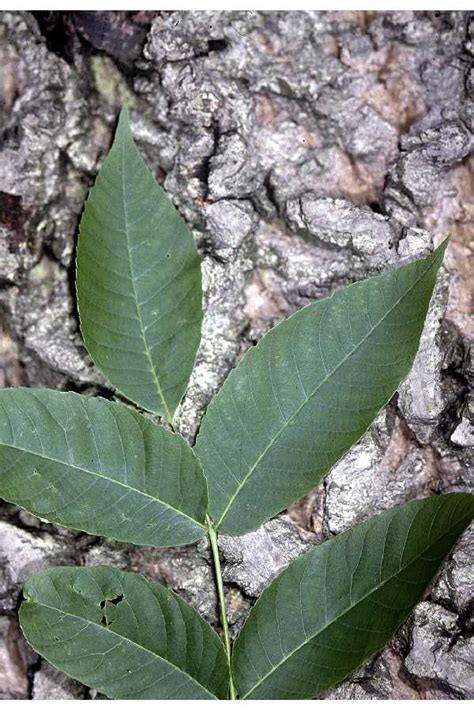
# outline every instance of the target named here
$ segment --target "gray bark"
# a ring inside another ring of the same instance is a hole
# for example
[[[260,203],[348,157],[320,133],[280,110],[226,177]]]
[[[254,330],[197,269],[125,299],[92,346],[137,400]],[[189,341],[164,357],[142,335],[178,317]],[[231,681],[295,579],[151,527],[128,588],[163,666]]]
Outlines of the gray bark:
[[[23,385],[113,395],[83,349],[75,309],[73,258],[78,222],[84,199],[109,145],[121,101],[131,103],[133,132],[147,161],[194,230],[203,259],[206,313],[198,362],[177,418],[179,430],[192,441],[205,407],[246,348],[287,314],[343,285],[425,254],[450,231],[452,239],[413,371],[400,391],[364,438],[316,490],[255,533],[237,539],[222,538],[223,569],[234,636],[256,597],[271,578],[303,550],[393,505],[428,494],[472,489],[473,406],[468,393],[474,374],[471,343],[474,329],[469,312],[469,237],[473,219],[473,17],[464,12],[247,12],[0,13],[0,315],[0,387]],[[51,526],[12,506],[0,502],[0,698],[95,698],[95,694],[40,661],[22,639],[14,619],[22,582],[29,574],[50,564],[108,563],[143,573],[176,589],[215,625],[218,617],[207,544],[160,551],[117,544]],[[472,530],[466,533],[425,599],[387,648],[332,692],[328,698],[469,698],[472,694],[472,642],[469,637],[473,582]]]

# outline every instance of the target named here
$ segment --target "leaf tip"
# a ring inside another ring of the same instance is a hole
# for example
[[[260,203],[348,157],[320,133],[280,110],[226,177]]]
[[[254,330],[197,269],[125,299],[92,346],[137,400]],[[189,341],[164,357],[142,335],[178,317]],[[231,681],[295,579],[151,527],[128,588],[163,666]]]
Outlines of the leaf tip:
[[[123,102],[125,103],[122,103],[120,112],[119,117],[119,121],[123,120],[128,122],[129,121],[130,111],[128,102]]]
[[[130,122],[130,111],[128,103],[123,103],[120,110],[115,136],[115,141],[119,137],[133,139],[131,131]]]
[[[452,237],[451,233],[448,233],[448,234],[445,238],[440,244],[435,251],[439,251],[442,255],[445,252],[448,246],[451,241]]]
[[[426,259],[435,268],[437,272],[442,264],[446,250],[451,240],[451,234],[448,234],[446,238],[440,243]]]

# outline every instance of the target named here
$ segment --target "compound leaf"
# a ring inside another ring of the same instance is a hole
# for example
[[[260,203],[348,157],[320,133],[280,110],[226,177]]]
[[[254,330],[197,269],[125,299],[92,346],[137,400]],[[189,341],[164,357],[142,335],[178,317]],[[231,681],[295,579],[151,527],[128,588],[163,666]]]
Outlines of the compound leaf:
[[[89,195],[81,222],[77,256],[77,291],[81,328],[85,344],[95,363],[118,391],[137,404],[172,421],[173,413],[184,393],[193,367],[199,342],[202,317],[202,300],[200,264],[193,237],[182,218],[144,163],[134,143],[130,129],[127,109],[122,109],[112,149],[105,160]]]
[[[331,297],[304,308],[273,329],[254,347],[249,350],[212,401],[203,420],[196,447],[209,487],[210,511],[217,529],[228,535],[238,535],[253,530],[313,488],[362,435],[408,373],[415,356],[438,269],[444,254],[446,242],[429,257],[339,290]]]
[[[474,496],[466,494],[448,494],[409,503],[383,513],[311,550],[293,563],[270,584],[252,610],[234,646],[233,673],[240,696],[247,699],[298,699],[314,697],[336,684],[386,644],[420,598],[443,560],[474,515]]]
[[[17,388],[0,390],[0,496],[49,521],[90,533],[142,545],[173,546],[194,542],[205,534],[204,522],[207,503],[206,483],[200,465],[191,448],[180,436],[167,431],[125,406],[102,399],[46,390]]]
[[[32,576],[24,586],[24,598],[19,614],[21,627],[31,646],[48,661],[74,678],[114,699],[205,699],[226,697],[229,674],[223,644],[217,635],[195,610],[178,596],[161,585],[148,581],[140,575],[122,572],[106,566],[77,568],[56,567]]]

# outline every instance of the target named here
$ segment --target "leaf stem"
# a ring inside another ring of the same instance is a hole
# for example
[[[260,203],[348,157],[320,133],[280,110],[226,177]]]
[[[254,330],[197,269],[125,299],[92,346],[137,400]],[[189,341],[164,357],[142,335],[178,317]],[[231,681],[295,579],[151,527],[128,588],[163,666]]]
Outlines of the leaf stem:
[[[229,666],[229,683],[230,699],[235,700],[237,697],[232,674],[231,659],[231,647],[228,624],[227,613],[219,554],[217,533],[213,527],[211,519],[207,515],[207,522],[208,534],[210,542],[214,565],[219,605],[220,616],[224,637],[224,644]]]

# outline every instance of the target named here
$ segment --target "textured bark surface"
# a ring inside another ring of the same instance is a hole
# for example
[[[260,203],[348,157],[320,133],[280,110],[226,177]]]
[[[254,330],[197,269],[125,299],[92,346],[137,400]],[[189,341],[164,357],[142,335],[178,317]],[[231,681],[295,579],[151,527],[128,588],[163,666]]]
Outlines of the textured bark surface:
[[[206,312],[198,364],[177,418],[180,431],[192,440],[206,405],[244,351],[278,320],[339,286],[426,253],[450,231],[452,238],[413,372],[375,425],[318,489],[255,533],[221,542],[233,635],[237,632],[255,598],[280,568],[307,548],[377,512],[413,498],[472,487],[473,406],[468,397],[474,374],[471,344],[474,328],[469,309],[470,240],[474,211],[472,156],[474,19],[467,13],[250,12],[0,13],[0,386],[52,387],[114,397],[82,348],[75,305],[73,260],[78,221],[86,193],[109,146],[118,109],[124,99],[131,103],[133,132],[149,164],[193,229],[203,258]],[[29,574],[50,564],[108,563],[143,573],[176,589],[215,625],[218,619],[207,544],[162,551],[135,548],[60,529],[0,502],[0,698],[95,698],[95,693],[70,680],[37,658],[22,639],[14,617],[22,583]],[[426,598],[386,649],[330,694],[329,698],[468,698],[472,696],[472,545],[473,530],[464,536]]]

